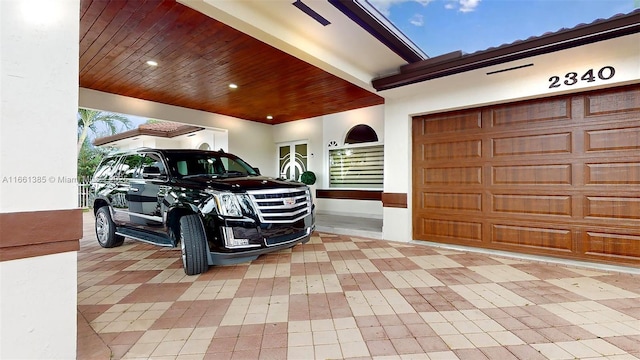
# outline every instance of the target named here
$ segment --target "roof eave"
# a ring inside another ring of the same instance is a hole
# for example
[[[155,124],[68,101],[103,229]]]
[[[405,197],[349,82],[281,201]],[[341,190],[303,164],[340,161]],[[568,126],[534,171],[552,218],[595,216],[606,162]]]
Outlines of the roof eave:
[[[640,11],[636,10],[630,14],[618,16],[609,20],[599,21],[586,25],[580,25],[574,28],[486,50],[467,55],[457,52],[403,66],[397,74],[374,79],[371,83],[377,91],[386,90],[481,68],[571,48],[640,32],[640,23],[638,15]]]
[[[168,131],[161,131],[149,129],[139,128],[113,135],[99,138],[97,138],[92,142],[96,146],[100,146],[126,139],[132,138],[143,135],[167,138],[171,138],[203,130],[205,129],[201,127],[187,126],[182,126],[175,130],[167,132]]]
[[[416,45],[390,22],[385,19],[377,10],[364,1],[354,0],[329,0],[329,2],[366,31],[373,36],[408,63],[415,63],[429,57]]]

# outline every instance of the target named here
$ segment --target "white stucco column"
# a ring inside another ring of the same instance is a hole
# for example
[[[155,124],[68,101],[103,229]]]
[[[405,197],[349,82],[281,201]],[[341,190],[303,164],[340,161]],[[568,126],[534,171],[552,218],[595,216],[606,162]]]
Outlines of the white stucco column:
[[[400,107],[395,106],[394,101],[386,101],[385,108],[385,117],[384,130],[385,142],[384,165],[384,193],[407,194],[407,208],[383,207],[383,239],[406,242],[412,240],[411,197],[411,123],[410,116]]]
[[[76,175],[76,143],[78,83],[79,23],[80,4],[78,0],[1,0],[0,5],[0,285],[0,359],[74,359],[76,355],[77,266],[78,240],[81,236],[81,212],[77,207],[77,186],[73,181]]]

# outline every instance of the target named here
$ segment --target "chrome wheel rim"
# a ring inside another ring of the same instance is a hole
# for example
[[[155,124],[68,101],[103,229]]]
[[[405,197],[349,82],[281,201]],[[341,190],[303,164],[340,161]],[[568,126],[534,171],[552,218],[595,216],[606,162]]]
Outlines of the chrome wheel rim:
[[[96,226],[96,233],[98,241],[102,244],[106,243],[109,231],[109,227],[110,225],[106,216],[104,213],[101,212],[97,214],[95,226]]]
[[[184,238],[182,231],[181,229],[180,232],[180,236],[181,252],[183,266],[186,270],[187,265],[186,254],[186,248]]]

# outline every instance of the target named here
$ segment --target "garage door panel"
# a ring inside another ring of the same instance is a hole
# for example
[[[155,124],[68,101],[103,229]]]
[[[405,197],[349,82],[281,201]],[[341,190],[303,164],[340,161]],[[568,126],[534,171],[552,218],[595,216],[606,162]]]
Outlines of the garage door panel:
[[[566,122],[571,119],[571,101],[567,98],[561,98],[547,101],[537,101],[528,103],[498,107],[491,110],[491,123],[494,128],[508,128],[509,126],[525,124],[529,125],[537,123],[553,121]]]
[[[430,168],[422,173],[422,184],[427,185],[440,185],[444,184],[457,185],[477,185],[482,184],[482,166],[472,166],[470,167],[456,167],[434,168]]]
[[[427,143],[421,145],[423,160],[430,159],[428,160],[447,159],[480,159],[482,156],[482,151],[481,147],[482,143],[481,139],[472,139],[472,140],[437,143]]]
[[[419,127],[413,127],[420,132],[417,133],[420,135],[430,134],[449,133],[453,132],[458,133],[468,130],[476,130],[482,128],[481,117],[481,113],[478,111],[466,112],[460,112],[452,113],[446,116],[437,118],[429,119],[425,121],[419,121],[420,125]]]
[[[492,243],[503,246],[522,248],[528,248],[545,251],[550,250],[554,252],[561,252],[570,253],[573,249],[572,233],[570,229],[554,229],[543,227],[520,226],[508,224],[492,224],[491,229]]]
[[[492,211],[496,213],[519,215],[547,215],[555,217],[559,217],[563,216],[568,217],[572,217],[572,197],[569,195],[540,195],[518,194],[493,194],[492,199]]]
[[[569,131],[564,133],[506,137],[504,138],[496,138],[492,139],[492,155],[494,158],[525,155],[529,156],[536,155],[563,154],[570,154],[572,147],[572,135]]]
[[[449,242],[453,241],[457,243],[477,243],[482,241],[482,229],[483,227],[481,222],[473,222],[458,220],[452,220],[431,218],[429,219],[423,219],[420,228],[420,233],[424,236],[426,236],[435,241],[442,241]]]
[[[413,155],[413,220],[414,239],[573,258],[640,265],[640,84],[620,88],[460,111],[414,118]]]
[[[421,197],[421,208],[429,210],[450,210],[478,212],[478,213],[482,211],[482,193],[460,193],[438,192],[424,192]]]
[[[626,162],[616,163],[611,162],[607,163],[597,163],[585,164],[585,184],[590,185],[623,185],[627,186],[632,185],[640,185],[640,162]]]
[[[593,231],[583,231],[583,242],[584,246],[583,251],[587,255],[599,258],[608,259],[615,261],[622,261],[624,262],[633,261],[640,258],[640,236],[634,234],[622,233],[606,233],[595,230]]]
[[[585,144],[586,152],[602,152],[630,150],[635,151],[640,150],[640,126],[634,126],[636,127],[617,128],[613,128],[602,130],[589,130],[585,131]]]
[[[623,92],[609,92],[601,94],[593,94],[587,95],[585,100],[586,106],[585,116],[588,117],[595,116],[608,115],[627,112],[636,112],[640,111],[640,89],[636,88],[634,89],[629,89]]]
[[[492,167],[492,185],[508,185],[512,186],[517,185],[521,186],[544,185],[570,185],[572,182],[572,164],[540,164],[538,165],[514,165],[496,166]]]
[[[632,197],[597,196],[596,196],[585,196],[585,217],[590,218],[596,218],[607,219],[611,221],[632,220],[639,221],[638,226],[640,226],[640,198]]]

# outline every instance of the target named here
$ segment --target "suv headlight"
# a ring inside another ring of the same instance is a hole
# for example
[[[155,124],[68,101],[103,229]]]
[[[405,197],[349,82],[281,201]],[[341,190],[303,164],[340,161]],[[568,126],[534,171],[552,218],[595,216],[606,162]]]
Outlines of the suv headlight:
[[[227,192],[223,192],[212,190],[206,190],[207,193],[213,195],[218,213],[224,216],[242,217],[242,211],[240,205],[236,196],[234,193]]]

